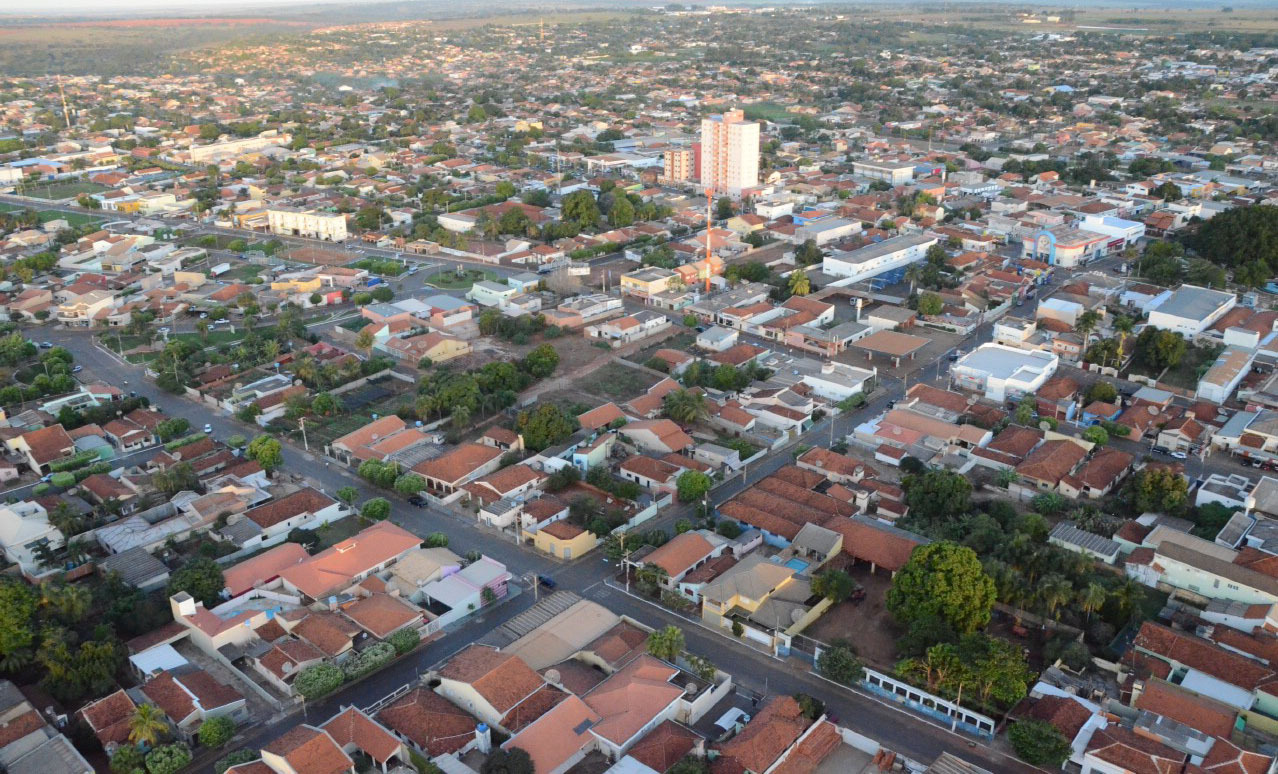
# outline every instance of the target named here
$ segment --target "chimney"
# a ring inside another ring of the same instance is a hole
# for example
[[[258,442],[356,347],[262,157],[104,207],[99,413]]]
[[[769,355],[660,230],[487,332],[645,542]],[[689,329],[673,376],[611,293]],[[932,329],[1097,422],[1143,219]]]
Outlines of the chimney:
[[[490,753],[492,748],[491,731],[487,724],[481,722],[476,726],[475,735],[476,748],[481,753],[486,755]]]
[[[190,594],[184,591],[174,595],[170,599],[171,609],[174,615],[175,619],[195,615],[197,607],[196,602]]]

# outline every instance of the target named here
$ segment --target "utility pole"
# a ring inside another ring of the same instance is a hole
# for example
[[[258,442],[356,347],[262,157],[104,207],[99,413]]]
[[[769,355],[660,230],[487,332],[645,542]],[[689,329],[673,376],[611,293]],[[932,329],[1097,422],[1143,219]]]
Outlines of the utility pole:
[[[303,436],[304,444],[304,449],[309,453],[309,446],[306,433],[305,426],[305,418],[304,416],[299,419],[299,425]]]

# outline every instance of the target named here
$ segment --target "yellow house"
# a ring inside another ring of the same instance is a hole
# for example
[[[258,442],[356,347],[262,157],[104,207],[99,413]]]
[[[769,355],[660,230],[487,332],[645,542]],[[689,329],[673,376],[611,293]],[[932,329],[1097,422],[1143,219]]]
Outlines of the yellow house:
[[[621,276],[621,289],[624,294],[645,298],[651,298],[666,292],[679,285],[680,281],[678,273],[668,269],[653,266],[638,269]]]
[[[274,282],[271,285],[271,290],[292,293],[314,293],[319,291],[323,286],[322,280],[317,277],[311,277],[309,278],[298,278]]]
[[[587,553],[597,545],[598,539],[594,534],[580,527],[560,519],[534,533],[534,546],[539,550],[553,557],[569,560],[579,557]]]
[[[429,358],[432,364],[444,363],[455,358],[467,355],[472,352],[472,344],[468,341],[436,332],[431,332],[424,335],[405,338],[391,337],[378,344],[378,348],[408,362],[417,363],[423,358]]]
[[[797,576],[792,568],[753,554],[702,589],[702,620],[709,625],[720,628],[728,628],[736,621],[743,622],[747,638],[775,647],[787,645],[789,638],[799,634],[829,608],[832,602],[824,598],[812,607],[806,603],[813,595],[809,580]]]

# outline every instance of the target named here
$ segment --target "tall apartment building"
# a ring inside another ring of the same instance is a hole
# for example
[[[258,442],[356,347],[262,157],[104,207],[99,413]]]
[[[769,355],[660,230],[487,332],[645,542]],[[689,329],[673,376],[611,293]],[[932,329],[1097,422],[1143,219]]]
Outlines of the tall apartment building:
[[[270,232],[277,235],[300,236],[329,241],[344,241],[348,236],[345,216],[341,214],[320,212],[313,210],[281,209],[268,210],[268,221]]]
[[[758,185],[759,144],[760,132],[759,123],[746,120],[741,110],[732,110],[720,115],[712,115],[702,120],[701,139],[700,178],[702,184],[717,194],[740,195],[741,191]]]
[[[689,181],[696,177],[696,170],[694,165],[695,155],[693,149],[671,149],[664,152],[664,180],[673,183]]]

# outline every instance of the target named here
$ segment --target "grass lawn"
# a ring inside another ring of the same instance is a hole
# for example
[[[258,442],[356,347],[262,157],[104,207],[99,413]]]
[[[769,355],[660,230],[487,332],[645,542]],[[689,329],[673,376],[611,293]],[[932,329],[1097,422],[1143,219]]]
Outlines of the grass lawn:
[[[594,371],[580,387],[596,395],[612,400],[628,400],[645,393],[651,386],[657,382],[656,378],[644,372],[612,362]]]
[[[359,522],[358,517],[353,515],[331,522],[315,530],[319,538],[318,544],[312,549],[312,553],[317,553],[358,533],[364,527]],[[356,507],[360,504],[356,502]]]
[[[427,277],[424,283],[441,289],[452,290],[468,289],[477,281],[497,281],[497,276],[494,272],[483,270],[467,269],[464,275],[458,275],[453,271],[439,271]]]
[[[74,197],[84,194],[100,193],[109,189],[105,186],[86,181],[67,181],[44,184],[33,184],[26,187],[26,195],[35,198],[58,200]]]
[[[761,102],[742,107],[747,118],[751,120],[766,120],[778,123],[784,123],[793,121],[794,117],[786,107],[773,102]]]
[[[1180,363],[1176,366],[1167,370],[1162,376],[1162,381],[1173,386],[1191,390],[1196,389],[1198,382],[1202,376],[1211,366],[1223,347],[1210,347],[1188,346]]]
[[[72,213],[60,212],[52,210],[45,210],[38,213],[41,223],[46,223],[54,220],[63,219],[67,221],[70,226],[77,227],[92,223],[99,223],[103,221],[103,217],[79,213]]]
[[[242,263],[235,266],[231,269],[218,278],[227,281],[244,281],[259,276],[266,266],[249,263]]]
[[[696,340],[696,333],[689,330],[674,335],[639,351],[625,359],[640,364],[644,364],[653,357],[656,351],[660,349],[671,349],[683,352],[691,350]]]

